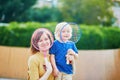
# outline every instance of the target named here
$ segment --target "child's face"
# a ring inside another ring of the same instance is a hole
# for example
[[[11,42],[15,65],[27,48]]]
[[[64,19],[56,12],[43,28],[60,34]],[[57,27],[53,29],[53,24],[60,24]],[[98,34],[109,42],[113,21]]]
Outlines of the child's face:
[[[40,38],[38,42],[38,46],[40,50],[40,51],[44,51],[49,50],[50,46],[50,40],[47,34],[45,33],[43,33]]]
[[[67,41],[71,38],[72,34],[72,29],[69,25],[67,26],[66,26],[62,29],[61,34],[62,41]]]

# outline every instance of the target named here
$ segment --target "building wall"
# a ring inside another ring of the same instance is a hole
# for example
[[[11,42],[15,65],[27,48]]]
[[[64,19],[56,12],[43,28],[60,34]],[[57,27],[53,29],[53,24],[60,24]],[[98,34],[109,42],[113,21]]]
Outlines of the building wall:
[[[115,49],[113,50],[79,50],[79,57],[76,62],[76,72],[73,77],[73,80],[120,80],[120,49]],[[30,49],[26,48],[14,47],[0,46],[0,77],[14,78],[27,79],[27,62],[29,55],[30,57],[29,50]]]
[[[48,7],[57,7],[58,5],[58,0],[37,0],[37,2],[34,6],[35,8],[39,8],[47,6]]]
[[[116,22],[112,25],[120,27],[120,7],[113,7],[113,11],[114,17],[116,18]]]

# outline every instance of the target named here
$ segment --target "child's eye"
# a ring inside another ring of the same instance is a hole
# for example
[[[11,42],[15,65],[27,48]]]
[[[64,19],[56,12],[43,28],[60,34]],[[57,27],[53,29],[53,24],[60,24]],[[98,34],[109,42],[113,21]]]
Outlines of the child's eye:
[[[66,31],[69,33],[71,31]]]
[[[65,33],[65,31],[62,31],[62,33]]]

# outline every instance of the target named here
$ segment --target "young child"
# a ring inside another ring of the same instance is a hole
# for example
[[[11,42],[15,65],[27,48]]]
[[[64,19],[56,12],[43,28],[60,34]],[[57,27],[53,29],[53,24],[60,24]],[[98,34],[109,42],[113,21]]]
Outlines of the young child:
[[[70,25],[66,22],[62,22],[60,23],[56,26],[55,33],[55,37],[56,39],[53,44],[50,50],[51,58],[51,63],[53,67],[53,73],[55,77],[55,80],[72,80],[73,70],[74,67],[73,67],[75,63],[75,60],[78,56],[78,51],[76,47],[74,42],[68,40],[72,37],[72,29]],[[70,59],[70,63],[69,61]]]
[[[29,57],[28,62],[28,80],[54,80],[54,76],[50,73],[52,73],[52,68],[49,58],[49,49],[52,43],[52,39],[53,40],[51,36],[52,34],[39,29],[37,29],[33,34],[31,40],[31,49],[32,55]],[[43,55],[45,55],[44,52],[46,53],[46,57]]]

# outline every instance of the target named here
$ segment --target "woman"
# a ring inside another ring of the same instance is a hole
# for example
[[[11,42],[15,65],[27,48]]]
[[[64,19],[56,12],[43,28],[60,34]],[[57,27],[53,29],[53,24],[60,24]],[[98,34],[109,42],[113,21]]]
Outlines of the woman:
[[[49,48],[50,48],[53,41],[53,37],[51,33],[51,31],[50,33],[47,29],[43,28],[39,28],[41,29],[37,29],[33,34],[31,40],[31,49],[32,55],[29,57],[28,62],[28,80],[54,80],[54,78],[52,74],[51,75],[52,71],[52,67],[49,59]]]

